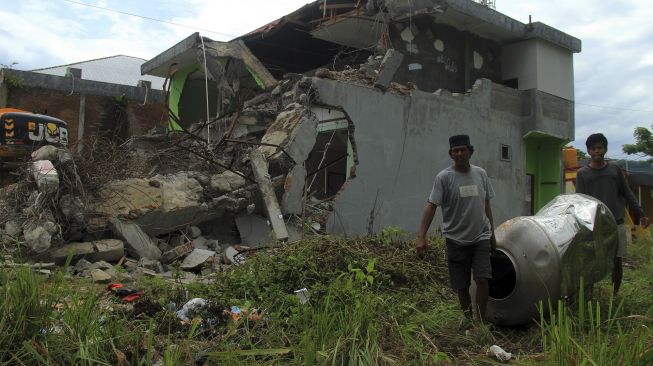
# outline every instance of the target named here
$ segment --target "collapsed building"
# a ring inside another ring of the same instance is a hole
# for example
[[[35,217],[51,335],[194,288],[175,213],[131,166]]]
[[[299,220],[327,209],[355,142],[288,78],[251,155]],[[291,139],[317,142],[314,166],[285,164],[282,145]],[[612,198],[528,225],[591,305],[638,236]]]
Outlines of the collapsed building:
[[[230,42],[217,42],[195,33],[141,65],[141,73],[165,78],[163,102],[168,114],[167,129],[131,137],[124,144],[101,149],[101,144],[89,142],[82,156],[49,146],[34,153],[27,174],[32,185],[20,184],[4,189],[4,237],[22,237],[30,251],[62,263],[72,253],[75,259],[117,261],[126,255],[157,271],[180,259],[183,269],[196,270],[221,253],[225,263],[239,262],[237,243],[257,247],[280,241],[296,240],[307,232],[332,233],[345,236],[372,234],[392,225],[416,233],[425,199],[437,172],[449,165],[448,136],[463,133],[470,135],[475,148],[474,163],[486,169],[497,193],[493,206],[496,222],[534,213],[562,191],[561,147],[574,138],[573,54],[580,51],[580,40],[539,22],[524,24],[472,0],[374,1],[317,1]]]
[[[562,147],[574,137],[573,54],[581,51],[581,41],[539,22],[524,24],[470,0],[424,0],[412,2],[393,0],[330,0],[314,2],[230,42],[217,42],[195,33],[140,66],[143,74],[164,78],[163,105],[167,112],[167,128],[153,128],[148,134],[132,136],[119,145],[85,137],[83,153],[49,145],[34,151],[21,176],[26,179],[0,190],[0,236],[5,249],[14,241],[36,259],[62,264],[72,257],[72,273],[91,274],[96,281],[109,281],[115,261],[132,273],[170,273],[176,261],[187,275],[243,262],[243,253],[281,241],[293,241],[308,233],[332,233],[345,236],[373,234],[393,225],[411,233],[417,231],[422,209],[436,173],[450,164],[448,136],[467,133],[475,146],[474,163],[485,168],[497,193],[492,205],[496,223],[504,222],[497,231],[499,255],[494,257],[488,319],[501,324],[520,324],[533,318],[536,301],[575,294],[578,276],[586,276],[586,283],[596,282],[608,272],[610,255],[614,250],[614,220],[603,207],[582,197],[557,197],[562,191]],[[575,206],[577,216],[571,215],[568,203]],[[586,221],[585,208],[596,222]],[[571,237],[569,227],[579,232]]]
[[[447,136],[462,133],[469,134],[476,149],[474,163],[486,169],[498,195],[492,204],[497,223],[516,216],[532,214],[562,191],[561,146],[574,138],[573,54],[581,50],[580,40],[539,22],[524,24],[471,0],[391,1],[338,1],[317,1],[230,42],[216,42],[195,33],[142,65],[142,73],[169,78],[169,129],[190,131],[206,141],[208,146],[245,144],[264,155],[268,165],[262,174],[286,183],[276,189],[282,215],[301,214],[307,203],[328,201],[324,230],[345,236],[375,233],[388,226],[397,226],[416,233],[422,208],[436,172],[449,164]],[[273,226],[276,219],[267,213]]]

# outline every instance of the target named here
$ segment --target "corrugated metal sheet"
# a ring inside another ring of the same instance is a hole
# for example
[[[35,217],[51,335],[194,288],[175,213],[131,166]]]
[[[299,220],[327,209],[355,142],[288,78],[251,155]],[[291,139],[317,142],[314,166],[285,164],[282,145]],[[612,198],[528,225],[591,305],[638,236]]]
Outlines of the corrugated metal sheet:
[[[135,57],[120,55],[69,64],[47,68],[31,70],[33,72],[59,76],[66,76],[66,68],[77,68],[82,70],[82,79],[131,86],[136,86],[139,80],[144,80],[152,82],[152,89],[162,90],[163,86],[164,78],[148,75],[141,75],[141,66],[146,60]]]

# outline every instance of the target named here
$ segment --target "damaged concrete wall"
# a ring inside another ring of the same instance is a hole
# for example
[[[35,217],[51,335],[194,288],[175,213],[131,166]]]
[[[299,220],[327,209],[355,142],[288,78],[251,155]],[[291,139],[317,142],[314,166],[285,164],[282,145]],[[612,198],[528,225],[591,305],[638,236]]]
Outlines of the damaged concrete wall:
[[[389,28],[392,45],[405,56],[401,66],[395,75],[395,80],[401,83],[411,82],[417,85],[420,90],[429,91],[434,91],[440,88],[449,90],[453,92],[466,92],[477,78],[486,78],[497,82],[501,82],[501,50],[498,43],[467,32],[462,32],[451,26],[436,23],[435,19],[429,15],[393,23]]]
[[[542,117],[542,110],[531,106],[533,94],[515,90],[481,79],[469,95],[458,95],[445,92],[435,94],[416,91],[409,97],[380,92],[369,88],[315,78],[313,85],[319,94],[321,103],[341,107],[346,110],[356,127],[355,134],[358,157],[357,176],[348,182],[335,200],[334,211],[328,218],[327,231],[348,235],[376,232],[388,226],[398,226],[415,233],[436,173],[452,163],[448,155],[448,137],[453,134],[468,133],[476,150],[471,162],[486,169],[498,196],[493,202],[496,223],[527,213],[524,206],[515,204],[522,201],[530,188],[525,172],[525,152],[523,136],[537,119],[544,125],[553,121]],[[511,160],[501,160],[502,144],[512,149]],[[556,121],[569,124],[569,128],[560,130],[556,134],[573,131],[573,121]],[[561,101],[557,106],[562,109],[569,106]],[[532,91],[539,99],[545,93]],[[436,221],[441,221],[439,210]]]

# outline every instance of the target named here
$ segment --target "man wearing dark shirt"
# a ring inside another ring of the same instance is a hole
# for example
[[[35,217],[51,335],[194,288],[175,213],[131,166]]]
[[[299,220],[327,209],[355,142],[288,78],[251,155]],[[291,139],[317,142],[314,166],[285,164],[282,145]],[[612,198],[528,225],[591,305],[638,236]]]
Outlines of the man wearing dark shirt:
[[[622,258],[627,255],[627,248],[629,231],[624,222],[625,203],[635,212],[635,221],[647,228],[649,221],[629,187],[621,170],[618,166],[608,163],[605,159],[608,143],[607,139],[601,132],[589,136],[586,141],[586,145],[590,158],[589,164],[578,170],[576,181],[576,192],[589,195],[603,202],[611,211],[616,221],[618,229],[618,250],[614,262],[612,277],[614,296],[618,294],[623,275]]]

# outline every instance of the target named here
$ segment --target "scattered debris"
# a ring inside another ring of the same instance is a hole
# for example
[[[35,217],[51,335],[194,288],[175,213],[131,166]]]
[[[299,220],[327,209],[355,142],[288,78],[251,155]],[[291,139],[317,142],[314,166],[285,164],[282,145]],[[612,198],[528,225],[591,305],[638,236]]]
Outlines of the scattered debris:
[[[512,353],[507,352],[497,345],[493,345],[489,348],[489,352],[494,356],[500,361],[505,362],[509,361],[512,357]]]
[[[194,298],[190,300],[185,304],[184,304],[182,308],[176,312],[177,317],[181,320],[185,322],[189,322],[193,314],[193,313],[197,311],[201,308],[207,305],[207,300],[200,298]]]
[[[301,304],[305,304],[308,303],[310,298],[307,288],[301,288],[301,289],[294,291]]]

